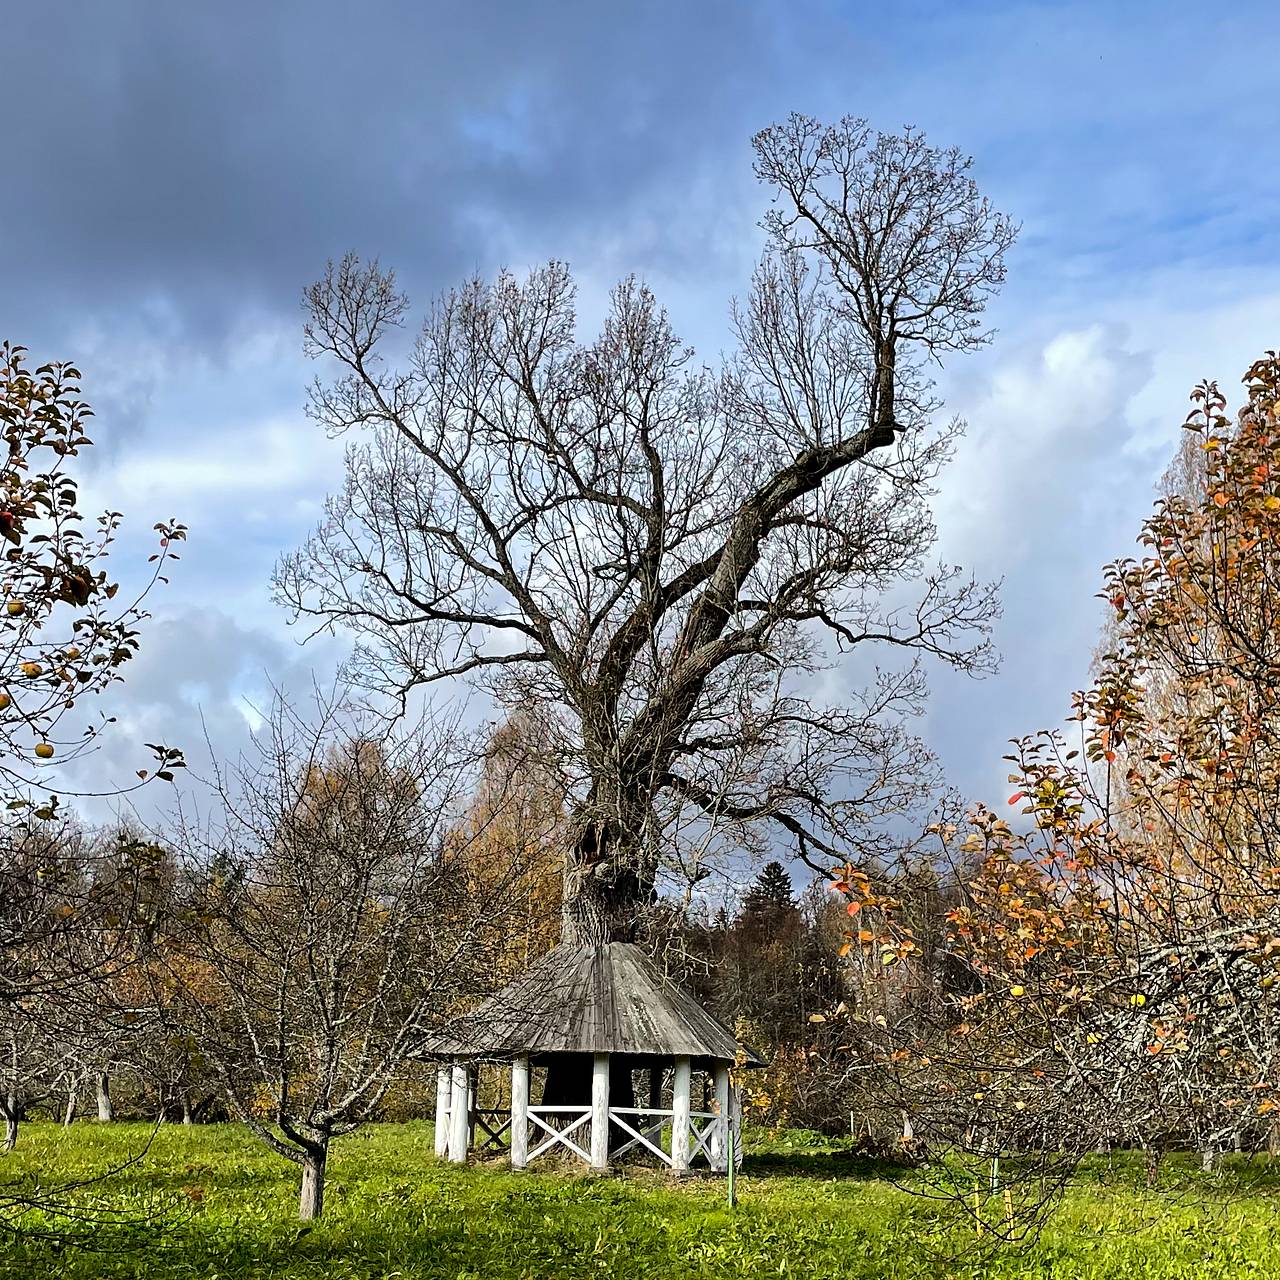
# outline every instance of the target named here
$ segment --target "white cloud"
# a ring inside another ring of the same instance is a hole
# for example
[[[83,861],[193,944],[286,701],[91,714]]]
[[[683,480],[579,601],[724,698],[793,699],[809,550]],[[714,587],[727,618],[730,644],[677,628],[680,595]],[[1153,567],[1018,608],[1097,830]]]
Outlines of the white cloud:
[[[996,632],[1003,659],[999,675],[978,683],[944,672],[936,675],[927,733],[955,782],[974,799],[999,800],[1008,768],[999,760],[1011,738],[1063,724],[1073,690],[1086,686],[1103,616],[1097,594],[1105,563],[1133,553],[1140,524],[1152,506],[1159,477],[1177,446],[1191,386],[1203,376],[1216,376],[1231,397],[1244,368],[1276,337],[1280,295],[1266,290],[1225,298],[1185,277],[1179,290],[1160,289],[1139,306],[1120,298],[1099,299],[1094,313],[1104,320],[1062,330],[1038,346],[1021,347],[1004,336],[978,361],[979,369],[955,380],[947,407],[964,416],[970,427],[936,501],[943,555],[988,577],[1003,577],[1004,616]]]

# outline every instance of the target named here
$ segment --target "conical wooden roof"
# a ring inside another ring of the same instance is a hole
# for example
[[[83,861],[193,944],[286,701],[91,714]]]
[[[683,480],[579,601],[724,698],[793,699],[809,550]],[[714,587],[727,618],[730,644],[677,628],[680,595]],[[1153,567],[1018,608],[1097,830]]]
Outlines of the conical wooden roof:
[[[428,1057],[505,1057],[521,1054],[584,1053],[678,1056],[762,1065],[757,1055],[738,1043],[731,1031],[665,977],[638,945],[615,942],[587,947],[558,946],[470,1014],[459,1020],[443,1035],[431,1037],[420,1053]]]

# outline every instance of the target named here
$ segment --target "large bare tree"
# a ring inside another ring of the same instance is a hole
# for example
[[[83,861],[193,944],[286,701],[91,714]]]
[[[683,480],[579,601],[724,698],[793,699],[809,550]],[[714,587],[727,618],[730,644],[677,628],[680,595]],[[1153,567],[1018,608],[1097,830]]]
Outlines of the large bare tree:
[[[575,783],[564,892],[564,937],[584,941],[627,936],[656,883],[661,850],[681,831],[741,838],[772,829],[817,864],[876,852],[892,822],[931,779],[932,760],[907,727],[924,694],[921,654],[973,672],[987,667],[995,593],[950,567],[931,564],[930,484],[949,455],[957,426],[933,427],[927,363],[983,344],[982,310],[1001,282],[1014,227],[981,196],[960,153],[930,147],[917,131],[885,136],[850,118],[830,127],[795,115],[754,138],[756,175],[773,193],[766,252],[732,320],[738,347],[715,368],[696,364],[647,288],[631,278],[615,288],[598,337],[579,341],[571,272],[554,260],[521,279],[474,280],[436,302],[402,364],[386,361],[383,349],[409,309],[388,271],[348,256],[309,290],[308,348],[343,367],[335,381],[315,384],[310,412],[330,432],[364,431],[348,453],[346,481],[309,543],[278,566],[277,595],[317,628],[350,627],[361,637],[355,668],[367,687],[402,700],[420,685],[466,677],[507,708],[539,702],[554,714],[548,740]],[[877,648],[903,654],[834,707],[820,701],[818,672],[844,655]]]

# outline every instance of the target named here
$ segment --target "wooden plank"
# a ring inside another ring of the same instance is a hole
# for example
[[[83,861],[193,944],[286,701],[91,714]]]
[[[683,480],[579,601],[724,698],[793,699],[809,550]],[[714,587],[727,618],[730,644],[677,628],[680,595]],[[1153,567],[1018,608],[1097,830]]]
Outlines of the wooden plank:
[[[529,1152],[528,1158],[530,1162],[555,1145],[563,1145],[577,1155],[585,1162],[590,1162],[590,1154],[571,1140],[569,1136],[591,1120],[591,1108],[531,1108],[529,1114],[532,1122],[550,1136]],[[557,1129],[543,1120],[537,1111],[576,1111],[580,1113],[577,1120],[562,1129]]]
[[[437,1158],[444,1158],[448,1152],[450,1129],[450,1112],[452,1096],[452,1072],[448,1065],[442,1064],[438,1067],[437,1076],[436,1104],[434,1128],[434,1149]]]
[[[731,1031],[665,978],[640,948],[624,942],[581,948],[558,947],[534,964],[526,973],[455,1024],[448,1034],[425,1039],[422,1057],[452,1053],[461,1057],[529,1053],[611,1053],[665,1057],[685,1056],[732,1063],[741,1050]]]
[[[671,1167],[678,1175],[688,1170],[690,1158],[691,1063],[688,1056],[676,1057],[673,1088],[673,1109]]]
[[[609,1113],[612,1120],[619,1128],[632,1136],[630,1140],[619,1147],[612,1153],[616,1158],[637,1145],[641,1145],[659,1158],[661,1162],[669,1166],[672,1162],[671,1156],[652,1140],[655,1135],[660,1136],[663,1125],[661,1121],[645,1126],[637,1119],[638,1128],[628,1123],[624,1114],[639,1115],[650,1114],[643,1109],[627,1108],[623,1109],[610,1109]]]
[[[528,1164],[529,1102],[529,1061],[527,1056],[523,1055],[513,1060],[512,1067],[511,1100],[512,1133],[510,1147],[510,1161],[513,1169],[522,1169]]]
[[[592,1090],[591,1160],[592,1169],[601,1172],[607,1170],[609,1161],[609,1131],[610,1055],[598,1052],[593,1059]]]
[[[450,1116],[449,1161],[456,1163],[466,1162],[469,1132],[469,1079],[467,1066],[458,1062],[452,1069],[452,1082]]]
[[[722,1172],[727,1166],[728,1158],[728,1133],[730,1121],[730,1074],[727,1064],[718,1064],[714,1073],[714,1082],[717,1119],[709,1154],[712,1168]]]

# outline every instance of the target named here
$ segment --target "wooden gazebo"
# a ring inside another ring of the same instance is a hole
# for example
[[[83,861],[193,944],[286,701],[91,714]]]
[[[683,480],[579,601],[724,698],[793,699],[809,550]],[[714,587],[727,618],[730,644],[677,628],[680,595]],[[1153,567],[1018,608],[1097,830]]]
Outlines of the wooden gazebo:
[[[509,1149],[511,1167],[519,1169],[559,1147],[600,1172],[628,1151],[644,1150],[678,1174],[702,1159],[714,1170],[727,1170],[731,1126],[735,1156],[740,1158],[740,1109],[730,1072],[734,1066],[760,1066],[761,1060],[691,997],[668,981],[638,945],[616,942],[596,946],[555,948],[516,980],[425,1045],[418,1056],[439,1061],[435,1139],[437,1155],[462,1163],[471,1149]],[[478,1107],[477,1074],[482,1064],[510,1065],[509,1107]],[[636,1106],[636,1073],[647,1087],[647,1105]],[[545,1077],[538,1104],[531,1103],[531,1087],[539,1074]],[[694,1080],[701,1075],[701,1104],[695,1108]]]

